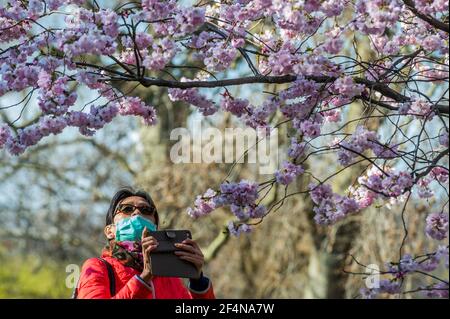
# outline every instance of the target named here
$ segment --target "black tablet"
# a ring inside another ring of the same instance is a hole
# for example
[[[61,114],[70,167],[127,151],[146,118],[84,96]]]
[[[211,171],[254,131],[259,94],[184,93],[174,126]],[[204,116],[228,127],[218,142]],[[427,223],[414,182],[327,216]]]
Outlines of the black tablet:
[[[154,276],[171,277],[192,278],[196,279],[200,277],[200,274],[194,264],[179,258],[180,257],[173,253],[179,249],[175,247],[174,243],[180,243],[188,238],[192,238],[191,234],[189,230],[162,230],[158,231],[149,231],[149,234],[155,238],[159,243],[158,247],[150,253],[151,258],[152,272]]]

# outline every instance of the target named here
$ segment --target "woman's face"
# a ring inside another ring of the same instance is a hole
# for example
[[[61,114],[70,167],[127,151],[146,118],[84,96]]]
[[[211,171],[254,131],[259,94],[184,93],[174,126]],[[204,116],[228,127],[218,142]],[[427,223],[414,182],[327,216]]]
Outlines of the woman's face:
[[[116,212],[113,221],[114,224],[109,225],[105,227],[104,232],[108,239],[115,239],[116,224],[122,219],[129,218],[136,215],[140,215],[156,224],[156,219],[155,214],[149,215],[142,214],[139,209],[135,208],[132,214],[126,214],[119,211]],[[140,208],[143,207],[150,207],[149,203],[143,198],[138,196],[131,196],[122,200],[118,203],[116,207],[126,204],[135,206]]]

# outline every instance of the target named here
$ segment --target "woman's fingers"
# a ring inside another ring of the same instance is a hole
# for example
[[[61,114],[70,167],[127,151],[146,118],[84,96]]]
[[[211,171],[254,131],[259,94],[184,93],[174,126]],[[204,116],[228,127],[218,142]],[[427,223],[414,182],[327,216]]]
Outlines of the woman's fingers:
[[[147,227],[144,227],[144,228],[141,239],[142,249],[145,261],[150,262],[150,254],[159,244],[157,240],[154,237],[150,236],[150,232],[148,231]]]
[[[200,250],[193,247],[193,246],[186,244],[179,243],[175,244],[175,248],[176,247],[183,250],[200,255],[202,255],[201,251]]]
[[[150,256],[150,253],[157,248],[157,245],[149,245],[148,247],[144,248],[144,254],[148,256]]]
[[[152,247],[158,247],[158,244],[154,243],[149,243],[151,244],[143,245],[142,247],[144,252],[147,248]]]
[[[200,248],[196,241],[195,241],[192,239],[187,238],[187,239],[182,242],[183,244],[187,244],[192,246],[197,249],[200,250]]]
[[[187,247],[193,247],[195,253],[201,256],[203,256],[203,254],[199,246],[195,240],[187,238],[189,239],[184,240],[181,244],[182,245],[187,245],[185,246],[181,246],[178,248]]]
[[[186,256],[190,257],[197,258],[200,260],[203,260],[204,258],[204,257],[197,254],[192,253],[183,251],[174,251],[175,255],[180,256]]]
[[[145,249],[150,246],[154,246],[152,245],[158,246],[159,244],[155,242],[148,242],[150,243],[146,243],[141,246]]]
[[[180,259],[188,261],[192,263],[200,270],[201,270],[204,264],[204,257],[201,255],[194,254],[189,252],[181,251],[176,251],[175,253]]]
[[[144,250],[151,246],[157,247],[160,244],[154,239],[152,240],[148,240],[142,243],[142,246]]]
[[[151,236],[148,237],[146,237],[142,239],[142,245],[146,245],[148,243],[153,243],[157,244],[159,242],[156,240],[157,239]]]
[[[141,241],[145,240],[143,239],[149,236],[149,232],[147,228],[148,227],[144,227],[141,238]]]
[[[156,249],[157,245],[149,245],[149,246],[145,248],[145,252],[151,252],[151,251]]]
[[[200,271],[203,265],[203,262],[198,259],[188,256],[180,256],[179,258],[183,260],[193,263]]]

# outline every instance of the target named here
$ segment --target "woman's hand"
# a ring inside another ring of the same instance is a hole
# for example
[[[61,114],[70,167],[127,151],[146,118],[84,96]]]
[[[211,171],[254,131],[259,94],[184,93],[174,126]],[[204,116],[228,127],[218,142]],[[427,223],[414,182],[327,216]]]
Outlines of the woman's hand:
[[[194,240],[190,239],[186,239],[181,243],[174,244],[178,248],[182,250],[178,251],[175,251],[175,253],[179,258],[190,262],[194,264],[200,274],[204,265],[204,256],[199,246]]]
[[[150,236],[149,232],[146,227],[145,227],[143,231],[141,241],[142,245],[143,263],[143,270],[140,276],[144,281],[148,282],[153,278],[151,264],[151,258],[150,253],[154,250],[155,250],[158,245],[158,242],[154,237]]]

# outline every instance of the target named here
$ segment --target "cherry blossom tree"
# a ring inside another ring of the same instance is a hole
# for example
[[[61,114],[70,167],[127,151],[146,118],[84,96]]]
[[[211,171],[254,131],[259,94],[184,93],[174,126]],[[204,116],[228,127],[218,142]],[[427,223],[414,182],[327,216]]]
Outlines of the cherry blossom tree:
[[[0,109],[17,109],[17,120],[4,119],[0,126],[0,149],[18,156],[50,134],[60,134],[66,127],[77,127],[81,135],[92,136],[117,116],[140,116],[145,126],[157,123],[157,110],[130,92],[124,92],[118,84],[128,83],[144,87],[165,87],[171,101],[182,101],[193,106],[206,118],[220,112],[229,112],[249,128],[264,129],[269,137],[274,128],[288,127],[290,144],[278,171],[265,181],[226,181],[198,196],[187,213],[194,218],[202,217],[221,207],[227,207],[237,220],[229,224],[228,231],[235,235],[252,231],[269,214],[280,209],[290,197],[308,194],[314,204],[315,222],[328,228],[354,214],[364,214],[364,209],[375,205],[393,205],[403,221],[407,204],[411,199],[427,201],[434,197],[439,201],[426,218],[426,233],[431,239],[442,243],[436,251],[405,252],[403,248],[409,231],[404,227],[398,260],[386,261],[386,267],[378,272],[383,277],[378,287],[361,289],[362,296],[373,297],[379,293],[396,294],[405,290],[402,285],[406,276],[425,276],[433,279],[432,285],[416,287],[415,291],[431,297],[448,297],[448,278],[439,278],[433,272],[443,263],[448,269],[448,156],[449,150],[448,107],[448,2],[440,0],[306,0],[302,1],[274,0],[199,1],[195,2],[147,0],[121,3],[113,8],[96,1],[64,0],[8,0],[0,8],[0,97],[14,98],[21,92],[24,97]],[[331,179],[355,165],[365,167],[347,189],[332,190]],[[305,163],[332,154],[340,167],[337,171],[319,172]],[[269,206],[264,205],[265,196],[275,184],[285,188],[285,196]],[[231,93],[232,86],[249,86],[261,102],[257,103]],[[299,176],[307,176],[312,180],[308,188],[290,193],[289,187]],[[26,108],[36,108],[40,114],[34,121],[17,124]],[[93,92],[98,97],[83,106],[79,104],[81,90]],[[356,49],[361,42],[371,50],[371,58],[363,57]],[[350,108],[360,108],[359,116],[351,119],[346,116]],[[379,119],[383,123],[375,130],[369,128],[368,123]],[[207,91],[219,89],[221,94],[211,99]],[[272,121],[276,114],[281,115],[282,121]],[[269,84],[271,91],[261,89]]]

